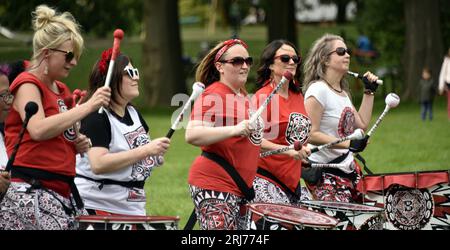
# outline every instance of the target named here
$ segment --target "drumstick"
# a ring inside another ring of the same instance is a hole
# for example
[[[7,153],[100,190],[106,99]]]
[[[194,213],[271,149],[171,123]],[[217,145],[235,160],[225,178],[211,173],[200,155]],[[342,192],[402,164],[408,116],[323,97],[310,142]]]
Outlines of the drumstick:
[[[294,150],[299,151],[302,147],[302,145],[300,141],[295,141],[294,144],[292,144],[288,146],[274,150],[268,151],[261,153],[260,154],[260,158],[263,158],[271,155],[278,154],[294,149]]]
[[[277,91],[281,88],[284,83],[291,81],[291,80],[293,77],[292,73],[290,71],[286,71],[280,81],[263,103],[258,109],[250,118],[250,124],[254,123],[256,120],[262,113],[267,106],[271,99]]]
[[[352,76],[356,78],[363,79],[364,77],[364,76],[354,72],[348,71],[347,73]],[[379,79],[375,82],[379,85],[383,85],[383,80],[382,80]]]
[[[363,139],[364,137],[364,133],[362,129],[356,129],[351,135],[344,137],[332,142],[328,143],[312,148],[311,149],[311,153],[314,153],[326,148],[328,148],[335,145],[347,140],[359,139]]]
[[[369,138],[372,135],[376,128],[377,128],[384,117],[388,112],[391,108],[393,108],[397,107],[400,101],[400,97],[394,93],[390,93],[386,96],[385,101],[386,105],[384,110],[375,123],[372,127],[367,134]]]
[[[115,60],[120,51],[120,43],[123,38],[124,34],[123,30],[119,29],[116,29],[114,32],[114,37],[112,53],[111,59],[109,65],[105,82],[104,86],[107,87],[109,87],[112,75]],[[102,106],[99,110],[99,113],[102,114],[103,112],[103,108]]]
[[[347,166],[347,164],[337,163],[313,163],[309,162],[307,163],[302,163],[302,166],[306,167],[319,168],[325,168],[323,167],[332,168],[343,168]]]
[[[86,95],[86,91],[81,91],[80,89],[76,89],[73,91],[72,98],[72,103],[75,104],[75,107],[79,106],[83,99]],[[80,121],[77,121],[72,127],[74,131],[75,135],[75,138],[78,138],[80,134],[79,130],[80,128]],[[84,157],[84,154],[82,153],[79,154],[81,155],[79,156]]]
[[[199,82],[195,82],[192,87],[193,89],[192,93],[187,102],[178,116],[172,125],[167,134],[166,137],[170,139],[172,136],[177,126],[181,120],[183,115],[185,112],[190,106],[191,102],[196,100],[201,93],[205,90],[205,86],[203,83]]]

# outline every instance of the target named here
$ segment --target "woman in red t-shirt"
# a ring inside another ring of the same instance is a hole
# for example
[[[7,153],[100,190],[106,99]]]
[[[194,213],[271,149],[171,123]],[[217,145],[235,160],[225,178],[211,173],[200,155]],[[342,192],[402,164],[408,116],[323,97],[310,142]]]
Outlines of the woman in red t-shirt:
[[[301,59],[297,50],[293,44],[284,40],[275,40],[266,46],[262,53],[257,74],[257,85],[259,89],[255,94],[255,101],[260,105],[277,85],[287,70],[295,77],[288,84],[284,84],[274,96],[262,116],[266,122],[262,147],[266,150],[274,150],[291,145],[296,141],[300,141],[302,145],[306,144],[311,130],[311,122],[305,110],[303,97],[299,81],[300,73],[300,63]],[[294,204],[298,203],[300,199],[300,181],[302,160],[306,160],[311,151],[305,145],[298,151],[292,150],[259,159],[257,175],[253,183],[255,194],[254,202],[260,202]]]
[[[77,137],[72,128],[73,124],[80,120],[90,113],[109,103],[110,95],[110,88],[103,88],[96,92],[91,100],[68,111],[66,103],[72,96],[67,86],[59,80],[68,76],[71,69],[76,66],[81,54],[83,46],[83,39],[79,32],[79,27],[70,13],[58,14],[55,10],[44,5],[39,5],[33,15],[33,25],[35,32],[33,39],[33,57],[28,71],[20,74],[14,81],[10,87],[11,92],[15,97],[9,114],[6,120],[5,130],[7,150],[10,157],[18,140],[25,114],[24,108],[29,101],[37,103],[38,112],[30,119],[22,141],[11,170],[11,184],[1,204],[0,221],[0,229],[74,229],[74,217],[82,207],[82,203],[74,184],[73,179],[75,175],[75,157],[76,153],[86,152],[89,148],[89,140],[84,134]]]
[[[246,44],[240,40],[234,39],[220,43],[207,54],[198,67],[196,74],[197,81],[203,82],[207,87],[199,99],[195,102],[192,114],[186,130],[186,141],[191,144],[200,147],[203,151],[202,155],[196,158],[191,167],[188,180],[195,210],[201,229],[244,229],[241,211],[245,194],[217,160],[213,160],[211,155],[226,161],[241,177],[246,187],[251,187],[255,175],[260,147],[262,128],[262,121],[259,117],[253,125],[249,123],[250,102],[245,87],[252,60],[248,53]]]

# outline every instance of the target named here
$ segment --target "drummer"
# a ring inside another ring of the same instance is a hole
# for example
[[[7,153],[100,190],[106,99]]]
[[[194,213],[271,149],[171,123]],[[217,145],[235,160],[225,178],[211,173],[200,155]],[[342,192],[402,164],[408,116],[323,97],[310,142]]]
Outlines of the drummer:
[[[288,70],[294,77],[290,82],[283,85],[273,97],[266,110],[266,116],[265,137],[262,141],[262,147],[267,150],[275,150],[290,145],[299,140],[302,145],[307,142],[311,128],[311,122],[305,111],[304,101],[299,80],[301,71],[300,67],[301,59],[297,49],[291,42],[284,40],[275,40],[266,46],[261,55],[260,62],[257,73],[257,86],[259,90],[255,93],[256,102],[262,103],[280,81],[284,73]],[[310,150],[303,145],[300,151],[290,150],[278,155],[273,155],[259,159],[257,175],[253,183],[255,194],[254,202],[297,204],[300,200],[300,176],[302,161],[310,155]]]
[[[102,114],[96,110],[81,121],[81,133],[86,135],[91,139],[92,147],[85,156],[77,155],[77,164],[76,168],[77,176],[75,182],[85,203],[85,207],[90,215],[146,215],[146,195],[144,189],[144,184],[154,168],[162,163],[162,157],[170,146],[170,141],[167,137],[151,140],[149,134],[149,127],[138,110],[130,103],[139,96],[139,71],[133,65],[130,57],[121,53],[116,57],[110,85],[111,89],[111,101]],[[106,49],[93,68],[90,75],[87,102],[91,99],[93,93],[102,88],[105,81],[112,54],[112,49]]]
[[[312,121],[312,127],[310,139],[311,143],[317,145],[328,143],[349,135],[357,128],[366,129],[370,122],[374,100],[374,95],[378,86],[375,82],[379,78],[369,72],[365,73],[363,80],[365,88],[359,111],[352,104],[348,85],[344,77],[349,70],[350,58],[349,51],[343,39],[339,36],[327,34],[315,41],[305,62],[305,108]],[[312,169],[318,171],[317,175],[313,174],[308,176],[318,176],[317,180],[311,179],[305,180],[312,191],[314,198],[320,200],[348,202],[355,202],[360,196],[356,189],[361,173],[359,166],[354,162],[353,153],[363,152],[367,144],[368,136],[363,139],[347,141],[338,144],[336,148],[322,150],[311,155],[310,160],[321,163],[341,163],[345,167],[335,168]]]

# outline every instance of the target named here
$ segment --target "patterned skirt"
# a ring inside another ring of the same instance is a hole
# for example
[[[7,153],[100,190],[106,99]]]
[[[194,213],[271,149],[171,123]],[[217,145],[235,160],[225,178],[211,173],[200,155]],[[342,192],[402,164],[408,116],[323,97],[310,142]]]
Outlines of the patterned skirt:
[[[76,215],[87,214],[84,210],[82,211],[77,209],[72,198],[66,198],[51,190],[43,189],[32,189],[30,184],[22,182],[12,182],[4,198],[0,204],[0,228],[6,230],[72,230],[77,229],[75,218]]]

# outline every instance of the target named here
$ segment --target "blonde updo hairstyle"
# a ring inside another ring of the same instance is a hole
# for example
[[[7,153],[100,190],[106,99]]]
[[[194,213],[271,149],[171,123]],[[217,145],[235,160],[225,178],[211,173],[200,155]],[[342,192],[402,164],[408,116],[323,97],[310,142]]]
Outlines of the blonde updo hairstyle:
[[[40,57],[42,56],[44,49],[55,49],[65,42],[69,40],[73,41],[73,52],[76,59],[79,60],[83,49],[84,42],[80,32],[80,27],[70,12],[65,12],[61,14],[56,12],[56,10],[45,5],[38,5],[32,15],[32,23],[34,31],[35,31],[33,39],[33,56],[31,60],[31,65],[37,65]]]

